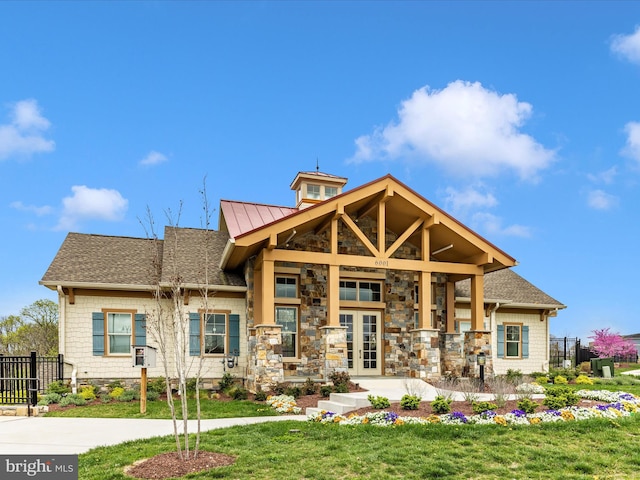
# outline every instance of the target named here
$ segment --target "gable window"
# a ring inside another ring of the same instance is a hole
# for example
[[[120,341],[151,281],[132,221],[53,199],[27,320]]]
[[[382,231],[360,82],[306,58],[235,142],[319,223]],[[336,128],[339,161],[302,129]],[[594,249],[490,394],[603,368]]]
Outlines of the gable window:
[[[282,326],[282,356],[286,358],[297,358],[298,354],[297,342],[298,338],[298,307],[290,307],[278,306],[275,308],[276,324]]]
[[[325,186],[325,199],[331,198],[337,196],[338,189],[335,187],[331,187]]]
[[[144,314],[138,313],[134,310],[104,309],[101,312],[92,312],[92,323],[93,355],[98,356],[112,355],[117,356],[130,354],[132,345],[146,345],[146,318]]]
[[[340,300],[381,302],[381,283],[379,282],[340,280],[339,296]]]
[[[205,315],[204,311],[189,313],[189,353],[191,356],[210,355],[239,355],[240,351],[240,316],[227,311],[214,311]]]
[[[521,324],[512,324],[507,323],[497,326],[497,341],[498,357],[514,359],[523,358],[528,358],[529,352],[529,327]]]
[[[275,297],[284,298],[298,298],[297,283],[297,278],[290,276],[277,276],[276,278]]]
[[[320,185],[314,185],[310,184],[308,185],[307,186],[307,198],[312,199],[320,199]]]
[[[226,342],[226,333],[227,315],[223,313],[214,313],[209,315],[205,322],[204,334],[204,354],[225,354],[226,350],[225,346]]]

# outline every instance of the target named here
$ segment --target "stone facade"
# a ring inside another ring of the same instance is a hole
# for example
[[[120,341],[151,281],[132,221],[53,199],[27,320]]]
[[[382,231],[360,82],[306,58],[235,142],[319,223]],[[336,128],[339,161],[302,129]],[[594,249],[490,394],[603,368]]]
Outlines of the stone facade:
[[[481,352],[485,354],[485,375],[489,376],[493,374],[492,347],[492,336],[490,331],[469,331],[464,333],[464,352],[466,363],[469,369],[468,376],[475,377],[479,377],[479,367],[477,363],[477,355]]]
[[[440,332],[436,329],[416,329],[411,332],[412,339],[409,365],[410,369],[408,376],[425,380],[430,379],[439,378],[441,374],[440,367],[440,340],[439,342]]]
[[[251,336],[249,342],[250,357],[247,377],[248,383],[248,388],[254,392],[260,389],[267,391],[275,384],[283,382],[284,378],[283,371],[281,326],[277,325],[263,325],[255,326],[255,335]]]

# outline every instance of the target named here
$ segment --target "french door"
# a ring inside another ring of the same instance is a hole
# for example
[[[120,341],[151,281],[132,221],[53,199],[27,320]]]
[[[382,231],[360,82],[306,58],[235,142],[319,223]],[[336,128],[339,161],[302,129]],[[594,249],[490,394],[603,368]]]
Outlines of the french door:
[[[374,311],[349,311],[345,310],[340,312],[340,325],[347,327],[347,343],[348,365],[350,375],[355,376],[372,375],[370,376],[381,375],[382,367],[381,337],[382,335],[380,318],[381,316],[380,312]]]

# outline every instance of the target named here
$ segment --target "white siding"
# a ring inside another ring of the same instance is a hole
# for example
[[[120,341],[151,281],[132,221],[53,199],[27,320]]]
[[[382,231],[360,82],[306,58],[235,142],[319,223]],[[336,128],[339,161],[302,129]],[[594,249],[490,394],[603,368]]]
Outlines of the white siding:
[[[150,300],[127,298],[91,296],[75,296],[75,305],[70,305],[67,296],[64,311],[66,316],[65,323],[65,361],[71,363],[76,367],[78,381],[85,381],[94,378],[118,378],[123,379],[140,377],[140,370],[132,366],[131,357],[103,356],[93,356],[92,312],[101,312],[104,308],[135,310],[139,313],[151,312],[155,304]],[[209,308],[213,310],[227,310],[240,316],[240,342],[241,354],[238,360],[238,366],[227,371],[240,377],[245,375],[247,364],[247,337],[245,300],[241,298],[232,298],[214,297],[209,299]],[[205,357],[201,378],[221,378],[224,372],[221,356]],[[148,377],[165,376],[161,355],[158,350],[156,367],[148,369]],[[189,305],[185,307],[185,314],[198,311],[202,304],[200,297],[192,297]],[[187,357],[192,361],[190,376],[195,376],[199,357]],[[168,352],[170,376],[176,377],[172,359],[173,351]],[[157,346],[149,332],[147,332],[147,345]]]
[[[492,327],[492,352],[494,352],[494,370],[495,374],[505,374],[508,369],[519,370],[525,374],[537,371],[548,371],[548,335],[547,328],[548,320],[542,321],[539,313],[501,313],[498,311],[495,315],[495,321]],[[497,358],[497,325],[501,325],[505,323],[517,323],[529,327],[529,354],[528,358]]]

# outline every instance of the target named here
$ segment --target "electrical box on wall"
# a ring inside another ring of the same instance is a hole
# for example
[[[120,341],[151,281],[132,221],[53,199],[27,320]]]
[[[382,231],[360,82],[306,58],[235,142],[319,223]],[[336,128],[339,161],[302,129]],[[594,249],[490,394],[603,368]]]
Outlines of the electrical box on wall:
[[[145,346],[133,345],[132,356],[133,367],[152,368],[156,366],[156,350],[154,347],[143,345]]]

